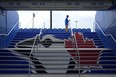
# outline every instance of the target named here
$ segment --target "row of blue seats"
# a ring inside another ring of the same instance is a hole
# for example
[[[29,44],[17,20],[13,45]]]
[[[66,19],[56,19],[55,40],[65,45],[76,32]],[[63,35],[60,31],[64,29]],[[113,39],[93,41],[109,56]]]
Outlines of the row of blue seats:
[[[41,29],[39,28],[40,29],[34,28],[35,29],[32,28],[28,29],[26,28],[22,29],[23,28],[19,29],[19,32],[38,32],[36,33],[40,32]],[[49,32],[47,33],[55,32],[53,33],[58,32],[65,32],[65,29],[57,28],[59,29],[53,28],[55,29],[48,29],[46,28],[42,30],[45,32]],[[85,29],[84,27],[83,29],[77,28],[79,29],[73,28],[73,30],[72,28],[73,32],[83,32],[81,33],[87,32],[91,32],[91,29],[89,28]],[[68,29],[68,32],[71,32],[71,29]]]

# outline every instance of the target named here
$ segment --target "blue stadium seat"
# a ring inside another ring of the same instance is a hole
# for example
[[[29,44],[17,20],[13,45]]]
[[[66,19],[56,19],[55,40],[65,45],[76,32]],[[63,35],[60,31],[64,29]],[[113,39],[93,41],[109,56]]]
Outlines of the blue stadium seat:
[[[59,33],[63,31],[61,28],[58,28],[57,32]]]
[[[23,30],[23,28],[21,28],[20,27],[19,32],[22,32]]]
[[[91,29],[89,28],[87,28],[87,32],[91,32]]]
[[[22,29],[21,32],[24,32],[24,29]]]
[[[82,33],[88,32],[87,31],[84,27],[82,30]]]
[[[43,31],[46,32],[47,32],[47,28],[44,28]]]
[[[33,28],[29,28],[29,32],[34,32]]]
[[[32,31],[36,32],[37,30],[37,28],[33,28],[35,29]]]
[[[63,27],[62,32],[65,32],[65,28],[64,29]]]
[[[54,33],[56,33],[58,31],[57,28],[53,28],[52,31]]]
[[[47,29],[48,34],[49,33],[53,32],[53,30],[51,29]]]
[[[77,32],[82,32],[81,28],[79,28],[78,27]]]
[[[77,32],[77,29],[75,28],[71,29],[74,31],[72,32]]]
[[[69,33],[71,33],[71,29],[69,27],[68,32]]]
[[[25,27],[23,31],[25,32],[28,32],[28,29],[26,28]]]

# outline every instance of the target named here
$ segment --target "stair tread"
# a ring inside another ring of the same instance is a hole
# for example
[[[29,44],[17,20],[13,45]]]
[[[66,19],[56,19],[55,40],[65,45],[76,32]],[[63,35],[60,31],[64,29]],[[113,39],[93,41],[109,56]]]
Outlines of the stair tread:
[[[85,53],[84,50],[81,50],[80,51],[81,59],[80,57],[81,61],[81,66],[91,65],[95,66],[100,65],[104,66],[104,69],[107,69],[112,68],[112,70],[114,65],[115,68],[116,66],[116,59],[115,54],[114,56],[112,50],[107,50],[108,49],[101,51],[99,57],[97,52],[91,53]],[[54,51],[49,51],[52,53],[48,53],[48,49],[42,48],[39,49],[42,50],[44,50],[44,53],[41,51],[38,55],[40,59],[38,60],[45,62],[42,64],[47,65],[47,64],[50,65],[50,64],[53,65],[48,67],[45,69],[49,70],[49,73],[56,73],[61,72],[62,74],[62,70],[60,70],[64,68],[66,69],[68,68],[62,65],[68,65],[70,60],[68,57],[72,56],[71,55],[67,55],[67,51],[66,53],[64,53],[58,50],[56,52]],[[3,59],[1,59],[0,58],[0,63],[7,64],[8,68],[11,66],[9,64],[13,64],[14,62],[14,65],[16,62],[17,66],[15,68],[15,65],[12,67],[14,68],[10,67],[13,69],[17,68],[22,69],[27,69],[27,71],[29,67],[26,66],[28,66],[28,62],[23,59],[17,58],[17,56],[12,57],[14,58],[8,57],[8,54],[9,56],[11,55],[6,52],[0,50],[0,57],[3,57]],[[25,40],[24,39],[35,37],[34,36],[39,33],[36,32],[40,30],[33,30],[33,32],[29,31],[31,32],[18,32],[16,36],[12,41],[9,46],[10,47],[14,47],[15,44],[21,40]],[[94,48],[97,49],[105,49],[102,43],[102,42],[96,32],[88,32],[84,33],[83,31],[84,39],[87,37],[89,39],[93,39],[93,40],[95,44],[98,48]],[[70,38],[71,33],[57,32],[59,33],[52,32],[54,33],[47,32],[49,33],[45,33],[42,35],[51,34],[55,35],[56,38],[68,39],[69,36]],[[61,49],[65,50],[67,49],[60,46],[58,47],[59,46],[55,46],[50,49],[52,50]],[[25,54],[29,54],[29,52],[26,52],[26,50],[22,50]],[[52,70],[51,72],[49,68],[54,69],[58,68],[58,69],[54,71]],[[83,46],[85,45],[81,43],[77,43],[80,45],[78,46]],[[89,47],[90,47],[91,43],[86,43],[87,45],[89,44],[88,48]],[[27,48],[27,50],[32,50],[31,49],[31,48]],[[112,65],[113,65],[113,66],[108,65],[108,63]],[[76,38],[80,41],[79,38],[81,37]],[[99,61],[99,64],[97,64],[97,61]],[[6,67],[0,67],[4,69]],[[90,51],[92,48],[89,48]],[[33,53],[31,54],[35,54],[37,53]],[[59,67],[55,67],[57,66],[59,65]],[[82,53],[81,51],[82,51],[84,52]],[[2,60],[3,60],[5,61],[3,62]],[[59,61],[59,62],[57,61],[58,59]],[[93,68],[92,72],[94,70]],[[70,48],[73,49],[75,48]],[[79,48],[82,49],[84,48]],[[7,57],[5,57],[6,55]],[[9,59],[9,63],[8,61]],[[106,68],[105,66],[106,64]],[[35,67],[34,69],[36,69]],[[101,48],[102,47],[104,48]],[[86,50],[87,52],[87,49]],[[85,57],[87,58],[84,58]],[[15,61],[12,61],[13,60]],[[20,61],[21,60],[23,61]],[[51,63],[52,62],[54,63]],[[18,66],[19,65],[21,66]],[[63,67],[60,67],[61,66]],[[108,66],[110,67],[107,67]]]

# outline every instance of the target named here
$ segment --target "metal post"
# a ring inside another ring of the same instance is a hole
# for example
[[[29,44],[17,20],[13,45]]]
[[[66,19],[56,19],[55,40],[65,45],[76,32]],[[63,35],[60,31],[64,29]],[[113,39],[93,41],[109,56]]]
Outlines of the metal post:
[[[79,21],[75,21],[76,25],[76,30],[77,28],[77,22]]]
[[[38,44],[39,42],[39,37],[37,35],[37,51],[39,46]]]
[[[21,23],[19,21],[19,25],[18,23],[19,26],[19,30],[21,27]]]
[[[32,24],[32,28],[34,28],[34,21],[35,13],[33,13]]]
[[[50,29],[52,29],[52,10],[50,10]]]
[[[6,14],[6,20],[5,22],[6,28],[5,32],[6,31],[5,33],[7,34],[8,28],[8,22],[7,24],[8,18],[7,17],[8,17],[7,13],[9,12],[4,13]],[[7,36],[5,36],[6,40],[5,39],[6,43],[5,42],[6,45],[5,46],[7,49]]]
[[[40,34],[39,39],[39,48],[41,48],[41,40],[40,42],[41,38],[40,39],[41,35]]]
[[[45,32],[45,22],[43,23],[44,27],[43,30],[44,28],[43,32]]]
[[[45,21],[44,23],[44,27],[43,30],[45,27]]]
[[[95,32],[95,25],[96,25],[94,21],[93,23],[93,32]]]
[[[76,47],[76,54],[75,52],[76,56],[76,60],[78,60],[78,64],[76,61],[76,65],[78,65],[79,69],[79,77],[80,77],[80,73],[81,75],[80,70],[81,70],[80,65],[80,53],[78,49],[78,44],[75,34],[74,35],[74,39]],[[78,55],[78,59],[77,57]]]

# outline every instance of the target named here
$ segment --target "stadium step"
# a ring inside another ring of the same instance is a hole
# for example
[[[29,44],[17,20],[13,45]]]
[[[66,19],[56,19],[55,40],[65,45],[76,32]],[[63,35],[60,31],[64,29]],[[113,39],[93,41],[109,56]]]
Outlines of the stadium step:
[[[40,29],[20,29],[16,36],[15,37],[12,41],[9,46],[9,48],[4,49],[0,49],[0,74],[45,74],[73,74],[79,74],[79,72],[82,74],[94,74],[92,73],[99,74],[104,74],[106,70],[107,74],[115,74],[116,72],[116,57],[113,53],[111,49],[105,48],[96,32],[91,32],[91,30],[89,29],[74,29],[76,41],[73,38],[75,37],[71,35],[70,29],[67,34],[64,29],[52,29],[54,30],[49,29],[45,29],[43,32],[42,37],[41,35],[42,40],[38,43],[33,47],[33,45],[34,39],[37,33],[38,35],[40,31]],[[78,47],[77,49],[76,47],[76,43]],[[33,52],[32,50],[32,46],[33,48]]]

